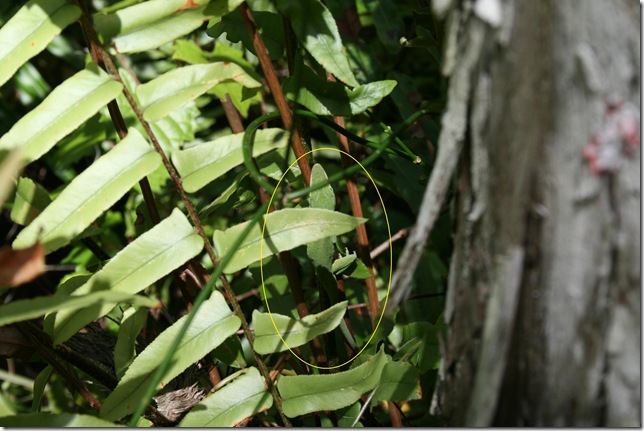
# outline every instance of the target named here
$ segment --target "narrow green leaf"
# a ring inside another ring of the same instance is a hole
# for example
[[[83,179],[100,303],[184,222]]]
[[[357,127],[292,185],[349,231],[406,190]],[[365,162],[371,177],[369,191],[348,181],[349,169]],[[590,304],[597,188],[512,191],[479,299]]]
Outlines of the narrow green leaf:
[[[181,61],[190,64],[205,64],[209,62],[210,55],[204,51],[195,42],[186,40],[178,39],[173,45],[173,50],[172,59],[176,61]]]
[[[206,6],[202,6],[194,9],[184,10],[126,34],[117,36],[113,40],[116,50],[121,53],[131,53],[147,51],[157,48],[197,29],[206,21],[213,17],[206,13]],[[142,4],[150,3],[149,1]]]
[[[217,62],[209,64],[196,64],[174,69],[145,84],[138,86],[136,92],[144,111],[144,118],[148,121],[156,121],[166,116],[169,112],[206,92],[219,83],[232,80],[251,88],[258,87],[262,85],[252,77],[237,64],[229,62]]]
[[[283,251],[292,249],[319,239],[348,232],[366,221],[366,219],[353,217],[342,213],[322,209],[308,208],[287,208],[272,213],[266,216],[266,223],[265,234],[262,241],[262,227],[261,223],[256,224],[237,250],[230,249],[237,237],[245,228],[248,222],[239,224],[223,231],[215,231],[213,237],[213,245],[218,256],[222,256],[227,253],[235,252],[235,258],[227,265],[225,272],[231,273],[246,267],[250,264],[260,260],[260,242],[261,244],[263,258]]]
[[[287,0],[276,0],[277,6],[281,13],[288,17],[292,23],[294,32],[298,40],[316,60],[328,71],[334,75],[342,82],[355,88],[359,85],[350,67],[334,17],[320,0],[301,0],[297,1]]]
[[[331,331],[339,325],[346,311],[347,301],[343,301],[317,314],[312,314],[297,320],[283,315],[272,313],[272,322],[270,313],[260,313],[256,309],[253,313],[253,322],[255,330],[255,337],[254,350],[260,354],[267,354],[289,350],[275,330],[274,322],[281,336],[291,349],[300,346],[316,337]]]
[[[7,133],[0,138],[0,149],[9,149],[20,147],[26,164],[37,159],[47,152],[61,139],[66,136],[93,115],[121,92],[122,86],[94,64],[90,64],[83,70],[69,78],[53,90],[47,98],[35,108],[18,121]]]
[[[41,402],[50,377],[53,371],[53,368],[50,364],[40,371],[34,380],[33,393],[33,397],[31,409],[31,413],[39,413],[41,406]]]
[[[371,401],[372,405],[388,400],[395,401],[413,400],[421,398],[421,390],[419,382],[419,370],[407,362],[388,362],[385,366],[380,377],[379,385]]]
[[[333,261],[332,268],[332,272],[335,274],[340,274],[346,270],[349,266],[351,264],[358,258],[355,252],[353,253],[349,253],[345,256],[343,256]]]
[[[214,427],[234,427],[243,419],[269,409],[273,405],[273,400],[266,387],[263,379],[257,369],[252,367],[243,375],[237,378],[195,406],[177,426],[182,427],[193,427],[197,428]]]
[[[44,413],[30,413],[28,414],[22,414],[0,418],[0,426],[7,427],[52,428],[72,427],[89,428],[96,428],[117,427],[121,426],[90,415],[63,413],[58,414]]]
[[[40,184],[36,183],[31,179],[26,177],[19,177],[16,190],[16,194],[10,216],[12,221],[23,226],[30,224],[51,202],[49,195],[45,189]]]
[[[360,402],[356,402],[350,406],[343,408],[336,412],[338,420],[337,426],[340,428],[349,428],[353,426],[355,419],[359,416],[361,408]],[[357,422],[355,427],[363,427],[363,423]]]
[[[365,264],[360,260],[355,253],[349,254],[334,261],[332,265],[332,272],[336,275],[344,274],[351,278],[366,279],[371,277],[371,273]]]
[[[28,299],[16,300],[4,305],[0,305],[0,327],[11,323],[33,319],[44,315],[48,313],[64,310],[76,310],[94,304],[100,305],[105,304],[110,308],[119,303],[129,303],[147,307],[154,307],[159,303],[156,300],[142,296],[138,296],[126,293],[118,292],[101,291],[77,296],[70,296],[57,294],[52,296],[44,296]]]
[[[149,0],[124,8],[120,9],[112,13],[99,13],[94,16],[94,22],[99,32],[107,39],[111,39],[119,35],[125,35],[155,24],[185,8],[188,3],[184,0]],[[211,0],[193,0],[192,3],[196,6],[202,6]]]
[[[324,209],[332,211],[335,209],[336,201],[335,194],[331,185],[330,184],[312,192],[309,197],[309,200],[311,207]],[[321,163],[318,163],[313,166],[311,173],[311,185],[314,185],[329,179]]]
[[[129,366],[132,362],[136,354],[135,345],[136,347],[136,338],[146,322],[148,310],[144,308],[132,307],[124,311],[114,351],[114,364],[117,377],[120,380]]]
[[[385,97],[391,93],[396,85],[396,81],[386,80],[374,82],[358,86],[352,90],[341,83],[327,81],[318,76],[309,68],[301,66],[301,74],[286,78],[283,87],[288,98],[301,104],[314,113],[320,115],[351,116],[359,114],[376,105]]]
[[[236,334],[229,337],[213,351],[213,355],[220,361],[234,368],[245,368],[247,365],[244,355],[243,348],[240,339]]]
[[[331,265],[334,253],[334,249],[333,245],[335,237],[327,237],[307,244],[307,255],[312,262],[319,280],[321,277],[321,268],[331,272]],[[309,195],[309,203],[312,208],[318,208],[333,211],[336,203],[335,194],[330,184],[322,188],[314,191]],[[312,167],[310,185],[312,186],[325,181],[329,178],[324,169],[319,162]]]
[[[10,152],[0,151],[0,156],[5,156],[0,159],[0,206],[3,205],[13,188],[15,181],[15,177],[19,172],[23,165],[23,161],[20,149],[16,149]]]
[[[215,291],[209,300],[205,301],[197,311],[195,317],[178,347],[173,353],[173,361],[163,377],[162,381],[167,383],[191,365],[201,359],[220,344],[228,337],[236,332],[241,323],[240,319],[232,313],[221,293]],[[104,418],[110,420],[117,420],[128,414],[132,413],[139,404],[146,401],[142,399],[155,371],[164,359],[174,339],[182,327],[187,316],[184,316],[163,332],[136,357],[115,389],[105,400],[99,414]]]
[[[4,84],[21,66],[45,48],[51,40],[70,24],[78,19],[81,12],[79,7],[71,4],[66,0],[30,0],[7,22],[0,29],[0,85]]]
[[[242,144],[244,134],[232,134],[217,139],[213,141],[200,144],[181,151],[175,152],[172,157],[172,161],[181,175],[184,188],[188,193],[197,191],[212,181],[239,165],[243,163]],[[268,129],[261,129],[256,132],[253,148],[253,156],[255,157],[277,148],[285,148],[288,144],[288,133],[281,129],[270,128]]]
[[[108,290],[113,293],[118,292],[133,294],[140,292],[148,286],[166,275],[200,252],[203,247],[203,241],[193,229],[186,217],[179,209],[175,209],[171,215],[143,234],[113,257],[103,268],[92,276],[85,284],[74,291],[72,295],[80,295],[97,291]],[[54,335],[55,344],[62,343],[87,324],[109,312],[113,307],[97,305],[69,312],[59,312],[56,317]]]
[[[127,137],[109,152],[101,157],[82,173],[76,177],[42,213],[18,235],[12,246],[18,249],[30,247],[38,241],[44,245],[45,253],[49,253],[65,245],[86,228],[101,214],[115,203],[135,184],[143,177],[156,169],[160,164],[160,157],[135,129],[130,129]]]
[[[392,359],[381,350],[376,355],[370,358],[364,363],[350,370],[333,374],[317,375],[283,376],[278,381],[278,389],[283,399],[283,409],[286,416],[294,417],[318,411],[333,410],[348,406],[358,401],[363,394],[375,388],[379,381],[383,368]]]

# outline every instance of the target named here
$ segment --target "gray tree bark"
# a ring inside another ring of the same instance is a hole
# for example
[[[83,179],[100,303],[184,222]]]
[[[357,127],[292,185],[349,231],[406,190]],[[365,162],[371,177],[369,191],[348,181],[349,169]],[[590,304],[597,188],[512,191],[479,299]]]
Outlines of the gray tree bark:
[[[451,133],[439,142],[439,161],[442,148],[462,148],[456,175],[455,236],[445,317],[449,330],[443,345],[443,359],[432,408],[452,425],[489,426],[641,426],[640,347],[640,179],[639,112],[640,76],[639,5],[631,0],[505,0],[447,1],[434,1],[435,10],[448,16],[447,73],[453,70],[449,98],[460,97],[461,106],[451,100],[442,127]]]

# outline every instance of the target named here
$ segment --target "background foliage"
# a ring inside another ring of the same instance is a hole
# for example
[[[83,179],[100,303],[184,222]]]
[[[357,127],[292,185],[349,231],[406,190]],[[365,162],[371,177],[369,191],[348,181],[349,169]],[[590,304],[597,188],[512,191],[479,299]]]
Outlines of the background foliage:
[[[439,72],[442,24],[435,21],[426,2],[379,0],[257,0],[247,1],[287,99],[301,112],[295,124],[312,149],[340,146],[337,133],[314,116],[345,118],[345,129],[356,135],[350,151],[357,160],[378,156],[367,168],[383,199],[361,170],[356,178],[364,220],[353,215],[344,178],[321,190],[320,198],[287,199],[287,193],[305,188],[302,172],[288,146],[292,136],[276,114],[264,126],[252,121],[279,110],[240,10],[247,4],[233,0],[94,0],[87,3],[95,29],[118,69],[120,79],[92,62],[93,49],[79,23],[83,8],[64,0],[1,3],[0,8],[0,172],[1,234],[5,245],[0,260],[0,352],[3,358],[0,424],[10,426],[109,426],[114,424],[212,426],[284,424],[285,417],[295,426],[395,425],[426,426],[438,424],[428,412],[439,359],[438,343],[451,242],[449,210],[445,209],[415,278],[413,294],[391,315],[383,316],[375,333],[366,308],[385,304],[392,261],[396,262],[404,233],[416,220],[421,196],[431,168],[445,86]],[[270,240],[264,243],[262,269],[259,263],[260,224],[252,225],[262,212],[263,197],[241,149],[247,145],[237,127],[258,125],[251,156],[270,187],[280,184],[267,224]],[[367,293],[363,280],[371,277],[367,262],[353,254],[359,248],[354,229],[365,222],[371,251],[395,235],[392,249],[372,257],[378,304]],[[318,182],[345,170],[338,153],[326,150],[309,155]],[[243,316],[239,315],[208,254],[206,238],[211,243],[235,295]],[[361,349],[363,354],[339,369],[323,370],[299,362],[292,353],[315,364],[317,344],[324,346],[321,366],[348,362]],[[267,391],[265,369],[275,369],[276,391]],[[294,292],[293,273],[283,261],[292,259],[302,292]],[[242,320],[247,320],[256,337],[254,355]],[[177,185],[182,185],[197,213],[192,214]],[[293,352],[287,351],[272,326],[279,327]],[[175,182],[159,150],[182,179]],[[389,138],[391,151],[379,153],[375,148]],[[308,306],[309,317],[297,311],[300,299]],[[346,297],[336,291],[336,279],[342,281]],[[391,131],[405,124],[395,143]],[[409,125],[403,122],[414,114],[424,114]]]

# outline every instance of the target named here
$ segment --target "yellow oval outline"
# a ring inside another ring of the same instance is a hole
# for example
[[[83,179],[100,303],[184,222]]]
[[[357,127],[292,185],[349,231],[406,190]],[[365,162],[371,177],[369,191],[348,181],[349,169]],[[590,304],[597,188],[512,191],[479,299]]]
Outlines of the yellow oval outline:
[[[350,363],[358,357],[368,346],[375,335],[384,316],[387,304],[391,286],[393,265],[392,244],[392,237],[386,208],[383,199],[375,182],[365,167],[356,159],[351,155],[344,151],[336,148],[325,147],[308,151],[293,161],[280,178],[271,196],[262,226],[262,230],[260,244],[260,273],[262,285],[262,289],[269,316],[276,332],[283,343],[291,353],[295,357],[302,362],[311,367],[319,369],[327,370],[339,368]],[[290,170],[301,158],[318,151],[324,150],[336,151],[344,154],[349,157],[362,168],[374,186],[381,202],[387,226],[389,238],[390,269],[389,274],[389,280],[385,300],[378,322],[366,344],[354,357],[342,364],[330,367],[319,366],[309,363],[298,356],[290,347],[286,342],[279,331],[274,321],[273,316],[268,303],[265,286],[263,270],[263,246],[267,216],[279,186],[286,175]]]

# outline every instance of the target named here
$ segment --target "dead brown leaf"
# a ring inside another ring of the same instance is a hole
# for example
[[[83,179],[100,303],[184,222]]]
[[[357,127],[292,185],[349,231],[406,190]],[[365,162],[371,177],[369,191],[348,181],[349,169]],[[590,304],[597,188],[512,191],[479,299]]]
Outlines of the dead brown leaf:
[[[0,248],[0,287],[16,287],[26,283],[38,277],[46,271],[45,265],[44,248],[39,243],[29,248],[20,250],[15,250],[8,246]]]

